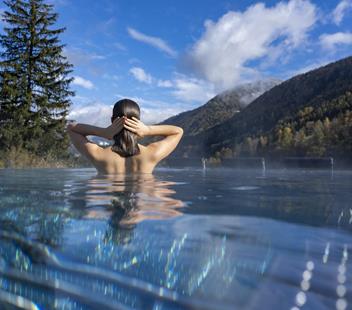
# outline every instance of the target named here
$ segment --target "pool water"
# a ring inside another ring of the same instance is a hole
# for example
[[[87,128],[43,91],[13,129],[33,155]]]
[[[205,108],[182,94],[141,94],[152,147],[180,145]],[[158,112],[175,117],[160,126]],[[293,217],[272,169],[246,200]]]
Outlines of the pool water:
[[[347,171],[340,172],[296,170],[282,170],[180,169],[158,168],[153,175],[97,176],[94,169],[64,169],[0,170],[0,309],[295,309],[347,309],[351,307],[352,199],[352,173]]]

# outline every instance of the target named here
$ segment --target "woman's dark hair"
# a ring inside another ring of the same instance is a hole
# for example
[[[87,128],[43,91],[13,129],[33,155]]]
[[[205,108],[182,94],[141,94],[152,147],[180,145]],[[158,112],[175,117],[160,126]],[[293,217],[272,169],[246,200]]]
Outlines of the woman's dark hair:
[[[127,157],[131,156],[141,153],[137,143],[137,135],[130,131],[125,128],[123,128],[120,132],[113,137],[114,141],[114,145],[112,147],[112,151],[117,152],[120,156]],[[140,119],[140,109],[138,104],[132,100],[128,99],[122,99],[115,103],[113,110],[113,114],[110,120],[113,122],[115,118],[125,116],[128,118],[136,117],[134,118]]]

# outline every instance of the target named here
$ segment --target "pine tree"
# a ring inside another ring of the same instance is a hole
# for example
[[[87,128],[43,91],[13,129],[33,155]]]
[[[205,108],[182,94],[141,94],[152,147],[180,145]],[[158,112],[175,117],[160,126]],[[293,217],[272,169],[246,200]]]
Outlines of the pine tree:
[[[45,4],[43,0],[5,0],[4,3],[9,9],[3,13],[3,19],[5,23],[4,34],[0,36],[1,53],[0,72],[0,144],[1,150],[8,149],[12,146],[21,147],[34,154],[41,156],[49,154],[55,154],[59,157],[66,154],[68,143],[68,139],[65,133],[66,118],[71,102],[70,97],[76,94],[68,88],[73,78],[67,78],[72,71],[73,64],[69,64],[62,52],[65,45],[61,44],[58,37],[67,28],[51,29],[57,20],[58,14],[53,12],[53,5]]]

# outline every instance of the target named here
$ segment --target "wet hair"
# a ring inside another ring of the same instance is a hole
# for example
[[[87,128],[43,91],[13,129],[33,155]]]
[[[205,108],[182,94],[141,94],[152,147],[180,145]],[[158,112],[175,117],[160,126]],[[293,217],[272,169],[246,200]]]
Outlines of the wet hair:
[[[137,135],[124,127],[120,132],[113,137],[114,143],[111,149],[115,152],[124,157],[128,157],[139,154],[140,150],[137,143]],[[113,109],[113,114],[111,118],[112,123],[117,117],[121,117],[125,116],[128,118],[136,117],[134,118],[140,119],[140,110],[139,106],[135,101],[128,99],[123,99],[116,102]]]

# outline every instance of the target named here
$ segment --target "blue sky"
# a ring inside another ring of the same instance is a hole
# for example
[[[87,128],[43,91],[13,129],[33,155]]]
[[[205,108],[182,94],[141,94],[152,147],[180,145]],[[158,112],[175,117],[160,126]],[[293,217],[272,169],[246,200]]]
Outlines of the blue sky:
[[[187,0],[172,1],[160,0],[146,1],[120,0],[47,0],[55,5],[55,11],[59,13],[57,27],[66,27],[66,31],[59,37],[65,45],[64,53],[70,62],[74,64],[74,81],[72,87],[76,92],[70,112],[70,118],[102,126],[108,125],[112,105],[119,99],[126,97],[135,99],[142,106],[142,119],[147,123],[158,122],[172,115],[200,106],[217,93],[240,84],[269,77],[285,79],[335,60],[351,55],[352,39],[352,0],[332,1],[305,1],[301,0],[257,2],[253,1]]]

